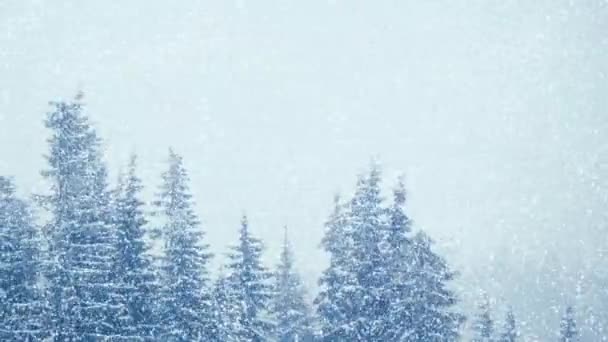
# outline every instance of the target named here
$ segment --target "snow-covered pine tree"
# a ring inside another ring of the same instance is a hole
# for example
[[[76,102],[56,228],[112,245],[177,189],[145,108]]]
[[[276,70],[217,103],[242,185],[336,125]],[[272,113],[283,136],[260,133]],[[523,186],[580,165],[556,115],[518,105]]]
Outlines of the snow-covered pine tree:
[[[204,241],[204,235],[201,229],[199,220],[193,210],[192,196],[189,190],[189,178],[183,164],[182,158],[170,149],[169,156],[169,169],[162,176],[163,182],[158,199],[155,203],[165,222],[161,229],[161,234],[164,244],[164,253],[161,259],[161,320],[163,327],[163,341],[215,341],[216,328],[214,320],[213,305],[209,280],[208,264],[212,255],[209,251],[209,247]]]
[[[499,340],[499,342],[513,342],[517,341],[519,334],[517,329],[516,320],[514,315],[512,309],[509,309],[506,315],[505,323],[504,324],[503,331]]]
[[[412,325],[413,320],[411,316],[412,310],[412,296],[414,292],[412,278],[412,256],[411,252],[412,242],[410,236],[411,230],[411,221],[405,213],[406,191],[402,178],[399,178],[397,185],[393,191],[393,203],[388,209],[389,226],[384,245],[385,259],[388,265],[387,269],[390,276],[390,282],[387,294],[391,304],[388,311],[387,325],[385,329],[385,340],[399,341],[414,332]]]
[[[214,283],[212,295],[214,303],[214,317],[217,327],[217,341],[228,342],[239,342],[238,335],[234,332],[239,332],[243,330],[238,319],[238,314],[240,311],[240,304],[235,296],[236,294],[230,291],[229,280],[222,267],[221,266],[219,274]]]
[[[126,308],[122,303],[117,285],[112,280],[115,252],[115,234],[111,220],[106,169],[101,157],[100,141],[83,112],[80,93],[73,102],[52,102],[53,110],[47,115],[46,126],[53,132],[49,140],[50,152],[48,156],[49,169],[42,173],[51,185],[50,195],[41,197],[42,203],[50,210],[51,219],[45,227],[48,240],[48,263],[44,266],[48,285],[47,292],[50,308],[47,324],[51,338],[56,341],[71,341],[94,340],[116,337],[119,333],[119,327],[127,316]]]
[[[285,234],[279,263],[275,272],[274,279],[274,288],[271,308],[273,316],[276,321],[276,336],[278,342],[303,342],[312,340],[311,314],[311,310],[305,300],[305,291],[299,276],[295,269],[293,255],[287,234],[287,229],[285,226]]]
[[[321,289],[315,301],[320,319],[322,340],[327,341],[455,341],[459,339],[459,329],[465,316],[453,311],[453,307],[457,302],[457,296],[446,286],[455,276],[443,258],[433,252],[431,239],[421,232],[412,238],[407,236],[411,229],[411,222],[404,212],[405,191],[401,181],[394,193],[395,200],[391,208],[384,208],[380,191],[380,172],[377,166],[372,166],[370,173],[359,179],[353,199],[345,204],[336,203],[334,212],[326,224],[326,230],[322,245],[329,255],[329,267],[324,271],[320,281]]]
[[[575,320],[575,315],[574,308],[568,305],[563,316],[560,323],[560,327],[559,342],[573,342],[578,341],[578,333]]]
[[[472,327],[474,335],[472,342],[489,342],[493,341],[494,329],[494,323],[491,317],[491,313],[490,302],[488,297],[485,293],[482,299],[478,306],[478,312]]]
[[[44,336],[42,316],[43,303],[39,289],[40,255],[40,240],[38,231],[34,225],[31,212],[26,203],[15,196],[15,189],[11,179],[0,176],[0,318],[0,340],[7,341],[35,341]]]
[[[329,266],[323,273],[319,281],[320,290],[315,300],[320,326],[320,341],[351,341],[356,340],[352,314],[354,307],[351,299],[355,295],[354,291],[357,285],[357,281],[352,270],[352,263],[353,241],[348,220],[349,212],[349,207],[340,201],[338,195],[334,199],[334,208],[325,225],[325,234],[322,240],[322,247],[329,255]]]
[[[258,342],[272,340],[273,323],[271,319],[269,309],[272,290],[270,280],[271,275],[263,265],[261,259],[263,248],[261,241],[253,237],[250,230],[246,216],[242,218],[238,244],[231,247],[231,251],[228,256],[229,260],[227,267],[229,273],[227,283],[227,298],[230,302],[230,309],[235,310],[232,314],[237,326],[238,330],[231,333],[238,341],[247,341]]]
[[[463,315],[453,310],[458,300],[453,291],[447,288],[449,282],[454,279],[455,273],[450,270],[445,260],[432,250],[433,241],[423,232],[419,231],[412,240],[411,279],[414,291],[411,297],[412,301],[412,322],[411,328],[407,335],[402,337],[401,341],[419,341],[442,342],[459,340],[459,329],[465,319]]]
[[[153,337],[160,332],[156,313],[158,282],[148,253],[149,247],[145,239],[145,226],[147,222],[143,212],[143,203],[139,198],[143,187],[140,179],[136,174],[136,156],[132,154],[126,174],[121,180],[113,200],[113,218],[117,233],[116,246],[117,256],[115,261],[114,274],[117,283],[121,284],[121,292],[129,313],[129,319],[122,328],[122,335],[141,339]]]
[[[326,341],[383,341],[386,337],[389,317],[388,313],[390,297],[390,268],[386,248],[388,229],[387,209],[382,207],[382,198],[380,192],[380,171],[378,165],[372,164],[369,174],[359,177],[353,198],[345,204],[335,203],[335,210],[326,224],[326,233],[321,245],[330,255],[330,265],[324,272],[320,280],[321,290],[316,300],[322,331],[322,339]]]
[[[354,325],[356,341],[384,341],[387,325],[386,313],[389,307],[390,272],[382,245],[386,241],[387,227],[386,210],[382,206],[382,200],[380,186],[381,179],[379,167],[373,162],[368,175],[359,178],[353,199],[350,202],[350,210],[349,221],[353,242],[352,259],[354,276],[357,281],[353,296],[351,300],[354,304],[351,319]]]

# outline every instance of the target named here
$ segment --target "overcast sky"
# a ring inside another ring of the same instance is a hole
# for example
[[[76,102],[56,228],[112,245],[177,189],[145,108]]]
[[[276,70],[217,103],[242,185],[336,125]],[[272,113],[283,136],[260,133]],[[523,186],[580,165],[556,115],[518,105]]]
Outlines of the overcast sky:
[[[488,291],[500,309],[512,304],[516,314],[529,323],[523,328],[529,336],[553,337],[563,305],[576,304],[582,321],[590,309],[607,311],[605,291],[602,305],[593,307],[608,272],[608,260],[596,250],[607,246],[606,181],[608,174],[608,4],[605,0],[397,1],[84,1],[0,0],[0,175],[14,175],[23,195],[45,190],[40,176],[48,133],[42,124],[50,100],[70,98],[82,88],[88,112],[105,142],[106,157],[114,176],[132,151],[140,155],[140,171],[150,200],[165,167],[169,145],[183,155],[192,179],[192,190],[209,240],[220,255],[235,238],[241,214],[248,213],[253,231],[267,243],[269,264],[277,259],[283,224],[288,226],[300,268],[313,292],[326,258],[318,246],[336,191],[348,197],[359,175],[376,156],[383,166],[387,190],[403,172],[409,191],[409,212],[418,227],[426,230],[438,241],[438,248],[461,275],[457,285],[467,312],[482,290]],[[606,318],[588,325],[608,325]],[[495,313],[502,322],[503,308]]]

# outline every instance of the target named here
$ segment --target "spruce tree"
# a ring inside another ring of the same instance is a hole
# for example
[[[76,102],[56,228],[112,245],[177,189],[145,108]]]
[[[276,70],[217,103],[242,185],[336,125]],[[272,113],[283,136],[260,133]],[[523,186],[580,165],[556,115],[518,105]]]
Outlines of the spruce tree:
[[[120,181],[114,200],[114,208],[113,217],[117,235],[116,244],[117,256],[115,262],[115,271],[114,275],[117,282],[122,285],[122,294],[129,313],[129,320],[122,328],[122,335],[143,338],[152,336],[158,333],[160,329],[156,321],[156,296],[158,288],[157,280],[148,253],[149,247],[145,239],[145,226],[147,221],[143,213],[143,203],[140,198],[143,187],[141,181],[136,174],[136,158],[134,154],[130,160],[125,178]]]
[[[216,280],[213,287],[212,297],[214,302],[214,318],[217,328],[217,341],[230,342],[240,342],[237,332],[244,331],[238,319],[238,314],[240,310],[240,304],[235,294],[231,289],[229,285],[229,280],[222,267]]]
[[[491,312],[490,304],[488,296],[484,294],[483,298],[479,305],[478,309],[479,311],[473,324],[473,329],[474,335],[473,342],[489,342],[493,341],[494,327],[494,323],[491,317]]]
[[[519,334],[517,329],[515,317],[511,309],[507,313],[503,330],[499,342],[513,342],[517,341]]]
[[[399,340],[407,336],[413,335],[412,298],[414,291],[412,280],[412,258],[411,221],[405,212],[406,193],[403,181],[400,177],[393,193],[393,203],[388,209],[389,225],[384,244],[384,252],[390,279],[387,295],[391,303],[389,307],[387,323],[384,336],[386,340]]]
[[[348,219],[349,215],[349,207],[336,196],[334,200],[334,209],[325,225],[326,229],[322,242],[322,247],[329,255],[329,266],[323,273],[319,281],[320,290],[315,300],[321,331],[320,340],[325,341],[351,341],[356,340],[355,328],[352,318],[352,312],[355,307],[352,300],[357,283],[354,275],[352,262],[353,242]]]
[[[269,310],[272,289],[270,282],[271,275],[262,264],[261,257],[263,246],[261,241],[251,235],[246,216],[242,218],[238,244],[231,247],[231,251],[228,256],[229,260],[227,267],[229,273],[227,281],[227,297],[230,302],[230,306],[233,311],[231,315],[238,330],[232,332],[233,337],[240,341],[251,341],[256,342],[265,341],[271,338],[273,327]]]
[[[161,232],[164,244],[164,253],[161,260],[162,287],[161,292],[161,319],[164,330],[163,340],[172,341],[210,341],[215,340],[216,329],[209,280],[208,267],[209,261],[212,255],[209,251],[209,247],[203,240],[204,236],[199,220],[193,210],[193,203],[188,184],[189,178],[183,164],[182,158],[170,149],[169,158],[169,169],[162,176],[163,182],[158,200],[155,204],[164,220]]]
[[[386,313],[388,309],[390,300],[387,296],[388,284],[390,284],[390,276],[383,244],[386,239],[387,227],[386,212],[382,205],[382,199],[380,191],[380,184],[381,180],[379,167],[373,164],[368,175],[359,178],[354,196],[350,203],[350,210],[349,223],[351,227],[351,237],[353,241],[352,261],[354,276],[357,281],[352,299],[355,303],[355,308],[351,312],[351,317],[355,330],[355,336],[357,340],[372,341],[383,341],[386,327]]]
[[[83,112],[80,93],[73,102],[52,102],[53,110],[47,115],[46,126],[53,132],[49,142],[51,153],[47,156],[49,167],[43,174],[51,185],[50,195],[41,197],[42,203],[50,209],[51,220],[45,227],[48,239],[48,262],[44,269],[48,285],[47,293],[50,309],[48,324],[51,338],[57,341],[67,341],[104,339],[118,336],[123,322],[127,317],[127,312],[120,295],[118,285],[112,282],[113,278],[115,253],[115,234],[111,220],[106,169],[101,157],[100,141]]]
[[[330,264],[320,280],[322,288],[317,300],[324,340],[333,341],[364,340],[369,341],[383,341],[387,324],[389,277],[386,256],[383,250],[387,228],[386,209],[382,207],[382,198],[380,192],[380,171],[376,165],[372,165],[369,174],[359,177],[353,198],[345,204],[336,203],[335,211],[328,222],[323,244],[324,249],[330,254]]]
[[[13,182],[8,178],[0,176],[0,335],[0,339],[4,341],[34,341],[44,336],[42,316],[43,303],[41,299],[39,288],[40,258],[40,241],[38,232],[33,222],[32,213],[25,202],[16,197]]]
[[[565,311],[560,323],[560,331],[559,342],[573,342],[578,341],[578,333],[575,320],[575,315],[574,310],[572,306],[568,306]]]
[[[464,319],[462,315],[452,310],[457,301],[455,294],[447,288],[447,284],[455,277],[445,260],[431,250],[432,241],[422,233],[412,238],[408,236],[411,231],[411,221],[404,212],[405,191],[401,181],[394,193],[395,200],[391,207],[385,208],[380,191],[380,170],[374,164],[368,175],[359,178],[353,199],[343,204],[336,201],[334,212],[326,224],[326,230],[322,245],[329,255],[329,267],[324,271],[320,280],[321,290],[316,299],[321,326],[323,341],[350,341],[354,340],[377,341],[395,340],[400,341],[456,341],[459,337],[458,330]]]
[[[305,299],[305,292],[299,276],[294,269],[294,263],[293,256],[287,235],[287,228],[285,228],[285,234],[279,263],[274,276],[274,290],[272,302],[272,313],[276,320],[276,336],[278,342],[287,342],[310,341],[312,337],[310,311]]]
[[[459,341],[459,329],[466,318],[454,310],[454,305],[459,301],[453,291],[447,288],[448,283],[454,279],[456,275],[449,267],[446,260],[432,250],[433,240],[420,230],[412,240],[411,279],[413,291],[411,295],[412,303],[411,315],[412,319],[410,331],[402,337],[402,341]]]
[[[385,292],[390,303],[388,324],[385,330],[385,340],[412,341],[456,341],[460,339],[459,329],[466,317],[455,311],[454,307],[458,300],[454,292],[448,289],[448,284],[455,278],[456,273],[451,271],[446,260],[432,250],[433,241],[422,231],[412,236],[412,222],[405,212],[406,192],[403,180],[399,177],[397,185],[393,191],[393,204],[387,209],[389,225],[385,243],[385,259],[388,263],[387,268],[389,283],[389,290]]]

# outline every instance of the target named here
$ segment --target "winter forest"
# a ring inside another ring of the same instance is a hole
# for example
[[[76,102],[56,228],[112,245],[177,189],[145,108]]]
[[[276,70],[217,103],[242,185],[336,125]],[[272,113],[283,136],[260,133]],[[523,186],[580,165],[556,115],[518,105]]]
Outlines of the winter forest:
[[[169,149],[167,169],[162,175],[154,213],[144,213],[141,195],[143,184],[137,174],[137,159],[134,154],[114,187],[110,187],[101,152],[101,140],[85,115],[80,93],[74,101],[53,103],[44,125],[51,131],[47,156],[48,168],[41,173],[52,184],[48,194],[35,196],[36,202],[50,213],[49,220],[39,228],[27,202],[15,196],[14,185],[10,178],[0,177],[0,238],[2,277],[2,340],[102,341],[143,340],[178,341],[456,341],[465,316],[453,310],[458,296],[446,286],[455,275],[443,258],[433,252],[431,239],[423,232],[414,233],[405,212],[406,192],[401,182],[397,181],[390,204],[385,202],[380,191],[381,171],[376,165],[359,178],[353,198],[337,199],[326,224],[322,247],[330,256],[330,264],[319,281],[322,289],[315,300],[316,314],[305,296],[305,292],[294,264],[287,228],[279,263],[273,271],[262,264],[263,243],[251,233],[247,216],[242,217],[238,240],[233,245],[217,277],[211,279],[209,267],[210,252],[197,214],[193,209],[188,176],[180,155]],[[480,340],[492,339],[494,333],[488,307],[484,306],[476,327]],[[510,315],[500,341],[513,341],[517,338],[516,322]],[[565,317],[563,339],[572,340],[577,335],[572,315]],[[160,222],[157,227],[149,228],[149,214]],[[153,245],[160,246],[160,254],[149,253]]]
[[[114,186],[110,186],[102,154],[101,140],[84,112],[83,94],[79,93],[72,102],[53,102],[44,125],[50,130],[48,166],[42,173],[51,185],[48,194],[35,195],[35,203],[49,212],[50,218],[39,227],[29,203],[16,196],[11,178],[0,177],[0,226],[2,322],[2,339],[9,341],[135,341],[139,340],[168,341],[459,341],[466,315],[454,309],[459,295],[449,288],[450,282],[457,274],[433,248],[433,240],[422,230],[414,230],[406,211],[407,194],[402,180],[396,180],[390,202],[381,193],[382,171],[375,163],[357,180],[354,194],[348,198],[335,197],[321,246],[329,255],[329,265],[319,280],[320,290],[311,306],[294,264],[291,245],[286,227],[279,264],[269,270],[261,260],[265,244],[251,233],[247,216],[242,216],[239,234],[216,277],[210,277],[209,260],[213,256],[205,239],[205,232],[193,207],[188,174],[180,155],[170,149],[152,214],[144,212],[141,191],[144,185],[138,175],[136,155],[132,155],[130,161]],[[484,298],[473,318],[473,341],[518,341],[517,319],[509,310],[502,327],[495,327],[488,299]],[[577,330],[572,306],[567,306],[561,323],[559,341],[577,341]],[[160,254],[151,253],[152,246],[160,246]],[[148,225],[152,218],[159,224]]]
[[[388,342],[597,342],[608,341],[608,1],[599,0],[278,1],[76,1],[0,0],[0,341],[49,341]]]

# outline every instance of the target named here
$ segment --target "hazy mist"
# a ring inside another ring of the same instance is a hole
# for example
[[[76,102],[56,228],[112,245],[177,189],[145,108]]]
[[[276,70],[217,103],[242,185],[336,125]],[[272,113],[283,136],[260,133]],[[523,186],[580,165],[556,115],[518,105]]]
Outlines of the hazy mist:
[[[140,173],[151,201],[170,146],[183,155],[190,174],[195,200],[209,240],[219,257],[236,237],[240,216],[246,211],[253,231],[266,242],[268,263],[275,264],[285,224],[294,242],[298,266],[313,292],[326,257],[318,247],[335,192],[348,195],[373,157],[381,162],[387,191],[401,172],[406,178],[410,214],[417,227],[427,229],[453,268],[461,273],[457,285],[466,313],[471,313],[482,289],[496,300],[496,321],[501,324],[505,305],[512,305],[527,337],[553,340],[564,304],[574,304],[582,326],[608,326],[608,59],[608,1],[550,1],[274,1],[0,1],[0,175],[14,175],[22,195],[44,191],[40,170],[44,168],[47,132],[42,122],[51,99],[70,98],[83,89],[88,111],[103,138],[113,178],[133,151],[140,155]],[[598,321],[582,323],[592,309]]]

